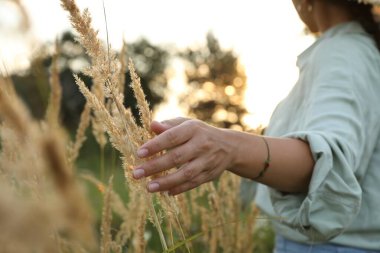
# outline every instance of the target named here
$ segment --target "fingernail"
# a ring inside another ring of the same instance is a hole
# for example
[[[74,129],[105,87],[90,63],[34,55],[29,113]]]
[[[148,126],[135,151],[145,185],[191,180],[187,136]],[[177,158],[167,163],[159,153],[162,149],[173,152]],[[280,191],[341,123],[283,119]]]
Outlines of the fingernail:
[[[156,182],[152,182],[148,184],[148,188],[149,192],[154,192],[158,190],[159,188],[159,184]]]
[[[142,169],[135,169],[133,172],[133,176],[135,179],[139,179],[143,177],[144,177],[145,171]]]
[[[143,157],[147,156],[148,154],[148,150],[146,148],[142,148],[137,151],[137,155],[142,158]]]

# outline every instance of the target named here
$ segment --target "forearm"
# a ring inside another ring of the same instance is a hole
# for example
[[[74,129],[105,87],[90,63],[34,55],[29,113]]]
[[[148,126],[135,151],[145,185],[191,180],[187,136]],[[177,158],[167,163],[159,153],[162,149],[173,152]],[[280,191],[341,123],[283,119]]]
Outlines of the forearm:
[[[174,195],[187,191],[219,177],[223,171],[228,170],[240,176],[253,179],[284,192],[307,192],[314,164],[308,144],[300,140],[281,138],[266,138],[269,147],[260,136],[237,131],[215,128],[200,121],[177,118],[164,123],[152,122],[152,130],[158,135],[139,148],[137,155],[141,158],[149,158],[146,162],[136,167],[133,173],[135,179],[151,176],[174,167],[180,168],[174,172],[156,178],[149,182],[148,188],[149,192],[166,191]],[[257,178],[265,166],[264,162],[268,157],[268,147],[270,152],[271,160],[268,168],[263,175]],[[163,155],[157,155],[166,150]]]
[[[314,164],[314,161],[308,144],[302,140],[287,138],[277,138],[265,137],[269,147],[271,160],[268,168],[262,176],[255,180],[264,184],[281,191],[290,193],[303,192],[307,192]],[[268,155],[267,147],[261,136],[226,130],[226,134],[236,146],[233,155],[233,166],[228,170],[242,177],[253,179],[257,177],[263,169]]]

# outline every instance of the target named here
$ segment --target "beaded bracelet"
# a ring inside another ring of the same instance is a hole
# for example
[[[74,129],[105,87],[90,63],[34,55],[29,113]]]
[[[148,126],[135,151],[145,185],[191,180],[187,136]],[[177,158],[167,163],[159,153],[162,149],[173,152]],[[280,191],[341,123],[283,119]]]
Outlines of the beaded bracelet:
[[[269,167],[270,166],[271,158],[270,152],[269,145],[267,141],[263,136],[262,139],[264,142],[266,146],[267,150],[267,157],[265,161],[264,162],[264,166],[263,168],[258,175],[259,176],[254,177],[253,180],[256,180],[262,177],[265,173]]]

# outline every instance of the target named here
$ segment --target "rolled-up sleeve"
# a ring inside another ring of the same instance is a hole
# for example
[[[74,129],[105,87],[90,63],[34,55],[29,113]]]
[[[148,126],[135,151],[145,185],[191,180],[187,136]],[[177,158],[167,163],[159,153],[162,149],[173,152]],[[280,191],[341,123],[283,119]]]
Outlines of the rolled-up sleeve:
[[[281,218],[283,223],[297,230],[308,237],[315,242],[329,240],[343,232],[353,220],[359,211],[361,200],[361,189],[355,176],[352,168],[348,163],[343,154],[339,146],[333,138],[315,133],[300,133],[289,134],[289,137],[302,139],[309,143],[315,161],[314,172],[310,184],[308,194],[285,194],[273,189],[271,191],[271,197],[274,210],[278,213]]]
[[[346,52],[350,45],[342,45],[338,42],[329,45],[328,49],[330,53],[324,51],[324,48],[319,49],[318,54],[314,59],[315,65],[308,70],[310,77],[302,108],[297,110],[301,118],[297,119],[297,130],[286,133],[283,137],[301,139],[308,143],[315,162],[314,168],[308,192],[304,194],[285,194],[274,189],[269,190],[274,211],[282,218],[282,224],[296,229],[314,242],[330,240],[344,231],[353,221],[360,210],[362,194],[357,172],[362,171],[368,162],[363,155],[368,149],[368,135],[366,131],[372,127],[371,115],[369,115],[371,103],[370,85],[365,78],[365,63],[361,64],[354,61],[356,52]]]

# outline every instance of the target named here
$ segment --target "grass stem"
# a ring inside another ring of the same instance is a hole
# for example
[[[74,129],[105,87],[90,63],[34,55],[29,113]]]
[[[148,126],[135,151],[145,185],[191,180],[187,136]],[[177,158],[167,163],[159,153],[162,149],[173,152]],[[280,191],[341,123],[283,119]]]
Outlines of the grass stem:
[[[154,198],[150,198],[149,209],[150,207],[151,214],[153,218],[155,225],[159,234],[159,236],[162,246],[164,250],[165,252],[166,250],[167,252],[168,248],[163,232],[157,215],[156,211],[154,207]]]
[[[103,183],[105,179],[105,150],[104,146],[101,145],[100,148],[100,178]]]

